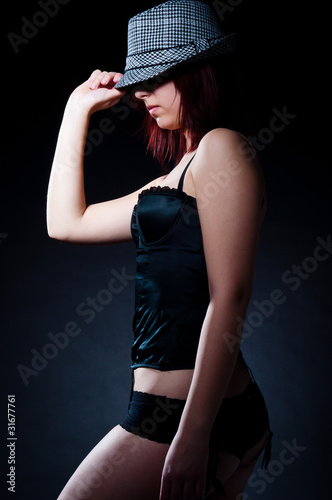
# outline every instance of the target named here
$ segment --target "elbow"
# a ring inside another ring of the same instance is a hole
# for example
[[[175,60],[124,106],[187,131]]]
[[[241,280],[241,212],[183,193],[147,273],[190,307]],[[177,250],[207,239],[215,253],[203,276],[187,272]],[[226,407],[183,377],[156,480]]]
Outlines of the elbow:
[[[52,224],[48,222],[47,225],[47,233],[50,238],[59,241],[66,243],[75,244],[90,244],[89,240],[84,236],[74,224],[70,225],[68,224],[66,225]]]
[[[69,239],[68,232],[67,232],[62,228],[58,227],[55,225],[49,222],[47,222],[47,233],[50,238],[56,240],[65,242],[70,240]]]
[[[67,241],[66,237],[61,233],[53,230],[49,230],[48,228],[47,232],[49,237],[52,239],[60,241]]]
[[[222,290],[210,290],[210,303],[214,303],[219,306],[227,304],[228,307],[235,308],[242,311],[246,311],[250,301],[252,291],[251,287],[243,286],[240,286],[229,289],[226,288]]]
[[[242,309],[246,310],[248,306],[251,299],[252,291],[252,287],[248,288],[244,287],[243,288],[239,288],[234,295],[233,299],[238,306]]]
[[[72,237],[71,225],[66,221],[60,219],[62,218],[52,216],[48,211],[46,217],[46,227],[48,236],[52,239],[65,242],[69,242]]]

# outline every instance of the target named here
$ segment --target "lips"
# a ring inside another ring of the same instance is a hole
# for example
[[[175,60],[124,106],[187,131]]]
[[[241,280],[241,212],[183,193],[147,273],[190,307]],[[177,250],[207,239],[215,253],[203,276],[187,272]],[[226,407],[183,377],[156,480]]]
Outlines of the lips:
[[[157,105],[147,105],[146,107],[150,114],[151,114],[155,113],[153,112],[157,110],[159,106]]]

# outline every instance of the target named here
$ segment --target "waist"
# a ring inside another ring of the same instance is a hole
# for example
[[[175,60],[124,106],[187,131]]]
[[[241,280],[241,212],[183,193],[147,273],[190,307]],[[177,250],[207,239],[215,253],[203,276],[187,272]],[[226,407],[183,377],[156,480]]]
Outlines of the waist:
[[[176,399],[187,399],[194,371],[193,369],[180,370],[162,371],[150,368],[141,367],[134,369],[134,391],[144,392],[156,395],[161,395]],[[238,359],[225,395],[225,397],[231,397],[242,393],[247,386],[250,380],[250,376],[248,370],[244,364]]]

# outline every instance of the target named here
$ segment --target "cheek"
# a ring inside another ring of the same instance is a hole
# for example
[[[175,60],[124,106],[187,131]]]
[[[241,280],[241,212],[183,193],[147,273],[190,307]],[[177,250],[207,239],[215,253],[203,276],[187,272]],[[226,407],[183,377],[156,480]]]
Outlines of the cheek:
[[[161,99],[160,100],[164,105],[164,107],[169,109],[173,111],[173,110],[177,110],[179,109],[180,101],[180,95],[175,86],[173,82],[170,82],[164,85],[165,86],[160,87],[156,93],[157,100]]]
[[[171,82],[161,87],[159,87],[155,93],[156,101],[161,105],[162,111],[159,118],[156,123],[162,128],[173,130],[180,128],[179,117],[179,112],[181,99],[180,94],[173,83]]]
[[[177,90],[173,84],[173,90],[171,95],[172,95],[171,99],[170,100],[172,103],[172,107],[178,110],[180,105],[180,94]]]
[[[167,110],[169,115],[176,124],[178,127],[180,104],[180,94],[176,91],[169,95],[167,102]]]
[[[176,93],[175,97],[174,95],[173,105],[174,111],[175,109],[178,114],[180,107],[180,94],[178,93]]]

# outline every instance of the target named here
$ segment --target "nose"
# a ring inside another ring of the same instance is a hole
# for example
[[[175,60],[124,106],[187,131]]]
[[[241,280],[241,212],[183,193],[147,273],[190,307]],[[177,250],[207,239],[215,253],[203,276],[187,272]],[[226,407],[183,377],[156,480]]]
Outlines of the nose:
[[[141,88],[137,88],[134,93],[136,99],[144,100],[150,96],[151,92],[150,92],[142,87]]]

